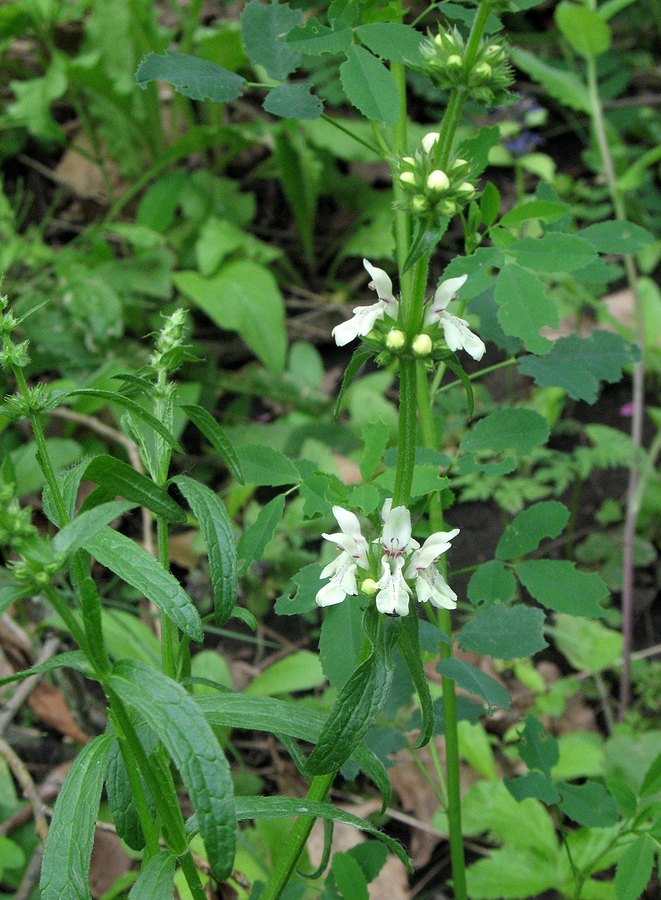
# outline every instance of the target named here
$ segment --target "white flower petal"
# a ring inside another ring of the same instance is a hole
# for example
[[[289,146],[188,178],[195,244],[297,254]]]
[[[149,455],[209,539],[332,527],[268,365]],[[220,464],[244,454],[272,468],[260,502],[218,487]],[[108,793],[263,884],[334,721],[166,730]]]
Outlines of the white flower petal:
[[[429,154],[434,146],[438,142],[440,135],[438,132],[429,132],[423,137],[421,142],[423,149],[426,154]]]
[[[456,608],[457,602],[457,596],[434,566],[430,566],[429,568],[419,574],[415,582],[417,598],[419,602],[425,602],[429,601],[434,606],[438,608],[452,609]]]
[[[395,614],[401,616],[407,615],[409,610],[409,596],[411,591],[403,577],[402,570],[404,563],[403,558],[390,560],[386,556],[382,560],[383,575],[374,586],[379,589],[375,599],[378,611],[385,614]]]
[[[459,529],[454,529],[449,532],[438,532],[434,533],[427,538],[421,548],[413,553],[409,566],[406,573],[406,577],[410,578],[415,576],[418,571],[426,569],[451,547],[451,542],[459,533]]]
[[[411,524],[410,513],[406,507],[400,506],[390,510],[385,520],[381,537],[381,544],[386,554],[392,556],[400,555],[408,550],[411,540]]]
[[[323,607],[339,604],[345,599],[346,594],[336,582],[331,581],[318,591],[315,599],[318,606]]]
[[[435,293],[431,306],[434,313],[440,312],[446,308],[454,295],[461,288],[468,278],[467,274],[458,277],[447,279],[440,283]]]
[[[438,320],[443,330],[445,339],[449,349],[455,351],[462,348],[476,360],[480,360],[486,351],[486,347],[484,343],[478,336],[471,332],[467,321],[443,311],[439,316]]]
[[[372,265],[367,259],[363,259],[363,265],[371,277],[378,296],[380,300],[385,300],[389,302],[396,302],[393,292],[393,286],[390,278],[385,271]]]

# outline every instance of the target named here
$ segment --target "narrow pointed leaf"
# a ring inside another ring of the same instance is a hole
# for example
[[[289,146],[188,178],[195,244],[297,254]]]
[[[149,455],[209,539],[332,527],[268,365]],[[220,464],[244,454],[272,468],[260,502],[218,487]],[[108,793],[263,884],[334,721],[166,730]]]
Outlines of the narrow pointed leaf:
[[[56,553],[67,554],[73,553],[80,549],[88,539],[96,534],[111,522],[134,507],[136,503],[120,501],[112,501],[100,505],[79,514],[58,533],[53,540],[53,548]]]
[[[138,878],[129,893],[129,900],[154,900],[154,898],[168,898],[173,896],[174,889],[175,855],[165,851],[153,857],[144,865]]]
[[[425,746],[432,737],[434,730],[434,712],[432,699],[427,678],[422,663],[422,659],[419,641],[418,620],[416,616],[410,615],[404,618],[399,640],[397,646],[406,664],[416,689],[419,699],[422,725],[415,747],[419,748]]]
[[[0,678],[0,686],[31,677],[33,675],[38,675],[61,668],[71,668],[91,678],[91,668],[84,654],[80,651],[72,651],[60,654],[42,663],[25,670]]]
[[[170,496],[165,488],[156,484],[149,478],[121,460],[108,455],[102,455],[92,459],[85,472],[84,478],[114,493],[149,509],[157,516],[161,516],[172,522],[183,523],[187,519],[183,510]]]
[[[372,356],[372,352],[361,346],[354,351],[348,366],[345,371],[335,405],[334,412],[334,419],[337,419],[340,411],[343,398],[346,391],[357,374],[362,367]]]
[[[214,448],[220,457],[226,464],[230,472],[241,484],[245,483],[240,462],[232,444],[211,414],[205,409],[198,405],[186,405],[181,407],[193,423]]]
[[[106,793],[109,806],[112,812],[114,824],[121,839],[133,850],[140,851],[145,848],[145,838],[133,799],[127,774],[122,757],[118,741],[114,739],[111,745],[108,757],[106,783]]]

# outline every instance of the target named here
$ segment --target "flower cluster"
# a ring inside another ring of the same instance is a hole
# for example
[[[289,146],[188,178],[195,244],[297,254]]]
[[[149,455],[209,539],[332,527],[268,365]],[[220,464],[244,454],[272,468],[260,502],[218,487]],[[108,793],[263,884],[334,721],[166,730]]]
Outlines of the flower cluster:
[[[356,596],[359,592],[369,596],[374,596],[378,612],[403,616],[409,613],[409,599],[414,590],[419,602],[429,602],[436,607],[450,609],[456,608],[457,597],[434,564],[448,550],[459,529],[431,534],[422,546],[412,537],[410,511],[404,506],[392,507],[392,500],[387,499],[382,510],[382,529],[380,537],[369,543],[362,533],[359,521],[355,514],[336,505],[332,508],[341,532],[323,534],[323,538],[336,545],[340,555],[321,571],[321,579],[331,578],[316,594],[316,603],[323,607],[340,603],[348,596]]]
[[[432,300],[427,304],[424,320],[424,331],[414,337],[409,348],[405,333],[397,327],[399,304],[393,293],[392,281],[384,270],[374,266],[366,259],[362,262],[372,278],[370,285],[377,293],[379,300],[371,305],[354,308],[352,318],[334,328],[332,334],[338,346],[344,346],[358,337],[380,337],[373,330],[379,327],[383,333],[383,344],[392,353],[412,352],[417,357],[441,356],[448,349],[454,352],[462,348],[476,360],[480,360],[487,349],[482,340],[471,331],[467,321],[448,312],[446,308],[467,279],[467,275],[444,280],[438,287]]]
[[[425,61],[425,71],[436,85],[445,90],[451,90],[458,87],[464,87],[471,99],[479,103],[492,105],[503,100],[507,94],[507,89],[513,80],[512,71],[507,60],[507,52],[504,43],[493,36],[480,42],[474,59],[467,66],[465,42],[457,28],[449,30],[441,30],[432,38],[425,40],[421,46],[421,53]]]
[[[457,158],[443,170],[436,167],[434,160],[436,145],[439,139],[438,132],[431,132],[422,139],[422,148],[413,155],[403,157],[398,166],[398,179],[405,192],[404,199],[399,205],[417,215],[428,215],[434,217],[450,217],[476,196],[475,186],[466,179],[470,177],[470,164],[465,160]]]

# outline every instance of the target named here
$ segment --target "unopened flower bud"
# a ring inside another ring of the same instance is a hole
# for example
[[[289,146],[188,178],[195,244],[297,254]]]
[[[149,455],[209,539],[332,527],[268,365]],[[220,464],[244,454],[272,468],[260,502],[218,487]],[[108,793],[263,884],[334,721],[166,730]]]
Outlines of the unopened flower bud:
[[[416,181],[415,175],[411,172],[403,172],[399,177],[400,182],[404,185],[415,185]]]
[[[440,193],[446,191],[450,184],[448,176],[441,170],[433,170],[427,178],[427,187],[431,190]]]
[[[413,166],[415,165],[415,160],[414,158],[410,156],[405,156],[407,157],[403,157],[402,162]]]
[[[438,132],[430,132],[425,135],[422,139],[422,146],[426,154],[429,154],[434,146],[438,141],[440,136]]]
[[[452,164],[452,169],[457,169],[463,167],[468,166],[468,162],[465,160],[461,158],[456,158]]]
[[[392,329],[388,334],[386,338],[386,347],[392,351],[402,350],[406,343],[406,336],[400,329]]]
[[[448,57],[446,64],[448,68],[453,69],[460,69],[463,65],[463,61],[461,57],[457,54],[453,54]]]
[[[463,182],[458,186],[457,191],[459,193],[468,195],[474,193],[475,189],[471,183],[467,182]]]
[[[414,197],[412,203],[412,207],[415,212],[420,213],[427,211],[428,205],[426,198],[421,195],[417,195],[419,196]]]
[[[432,341],[429,335],[425,333],[421,333],[415,337],[412,343],[412,349],[414,354],[419,357],[428,357],[432,350]]]
[[[441,47],[443,46],[444,36],[440,31],[433,39],[434,43]]]
[[[445,200],[439,205],[438,209],[441,214],[445,216],[452,216],[456,212],[457,206],[453,201],[449,200]]]
[[[378,590],[377,583],[374,579],[370,578],[365,578],[360,587],[361,592],[368,596],[373,596]]]
[[[482,62],[477,65],[474,69],[474,73],[478,78],[483,79],[487,79],[491,77],[492,73],[492,69],[490,65],[486,62]]]

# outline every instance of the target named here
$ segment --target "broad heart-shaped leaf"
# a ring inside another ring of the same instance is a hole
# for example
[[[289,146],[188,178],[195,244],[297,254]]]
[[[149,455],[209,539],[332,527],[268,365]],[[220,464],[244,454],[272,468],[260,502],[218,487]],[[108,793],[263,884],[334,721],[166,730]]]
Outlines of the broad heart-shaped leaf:
[[[198,521],[207,549],[210,576],[213,592],[216,623],[221,627],[229,618],[236,602],[237,590],[237,554],[232,525],[224,505],[217,495],[205,485],[184,475],[180,475],[172,479],[184,496]]]
[[[580,338],[574,335],[558,339],[545,357],[525,356],[519,361],[519,371],[523,374],[532,377],[540,387],[552,386],[564,388],[573,399],[594,403],[598,396],[601,382],[616,383],[621,379],[623,366],[639,357],[639,350],[619,335],[603,330],[595,330],[589,338]]]
[[[89,878],[91,854],[104,777],[106,760],[112,739],[109,735],[100,735],[85,746],[75,759],[57,798],[43,856],[40,883],[41,897],[45,900],[79,900],[90,896]]]
[[[414,746],[418,748],[425,746],[431,738],[434,732],[435,719],[432,699],[426,674],[423,667],[419,639],[419,621],[416,615],[408,615],[403,620],[397,647],[407,667],[415,686],[419,701],[421,716],[421,727],[419,736]]]
[[[574,785],[561,781],[557,782],[557,786],[562,796],[560,809],[573,821],[581,825],[593,828],[605,828],[616,824],[618,817],[618,809],[614,799],[602,784],[589,780],[582,785]]]
[[[233,100],[240,96],[245,84],[245,79],[213,62],[185,54],[169,52],[165,55],[149,53],[139,65],[135,75],[138,85],[144,89],[149,82],[156,80],[168,82],[181,94],[195,100],[207,100],[223,103]]]
[[[552,66],[542,60],[538,55],[519,48],[512,48],[512,60],[517,67],[527,73],[532,79],[545,88],[549,95],[562,104],[575,110],[589,114],[591,109],[589,94],[586,86],[577,75],[567,70]]]
[[[271,90],[264,100],[262,105],[265,110],[275,116],[304,120],[312,120],[318,118],[323,113],[323,105],[320,99],[311,93],[309,85],[302,82],[298,82],[291,84],[282,84]]]
[[[548,776],[559,759],[559,749],[557,741],[547,732],[541,722],[533,714],[528,714],[525,719],[525,726],[518,743],[517,748],[520,756],[530,770],[538,770]]]
[[[479,420],[461,441],[461,448],[466,452],[490,452],[493,456],[508,451],[521,454],[527,454],[535,447],[545,443],[549,436],[548,424],[542,416],[531,410],[519,408],[506,408],[495,412]]]
[[[67,555],[73,553],[82,547],[87,539],[134,507],[134,503],[119,501],[112,501],[100,505],[78,515],[59,532],[53,540],[53,548],[55,552]]]
[[[176,857],[168,851],[162,851],[144,863],[138,878],[129,892],[129,900],[152,900],[159,897],[165,898],[173,895],[174,878]]]
[[[237,452],[244,476],[246,484],[261,486],[265,485],[274,486],[289,484],[298,484],[301,480],[301,475],[292,462],[278,450],[267,445],[247,444],[240,447]]]
[[[482,605],[489,606],[495,603],[505,603],[512,599],[516,592],[516,580],[512,572],[506,568],[502,560],[493,560],[479,565],[472,575],[468,587],[468,595],[470,602],[474,605]]]
[[[106,454],[94,457],[85,470],[84,478],[114,493],[149,509],[157,516],[161,516],[171,522],[182,523],[186,520],[185,512],[168,494],[166,489],[156,484],[149,478],[121,460]]]
[[[200,617],[194,605],[177,580],[159,564],[157,560],[136,543],[124,535],[109,528],[104,528],[93,537],[85,541],[84,549],[100,563],[143,594],[164,612],[177,626],[182,632],[197,642],[201,642],[203,638],[203,629]]]
[[[490,676],[467,663],[457,659],[443,659],[436,668],[443,677],[449,678],[456,682],[458,686],[471,693],[484,699],[490,708],[499,706],[505,709],[509,708],[511,700],[509,693],[501,684]]]
[[[553,500],[544,501],[534,504],[516,516],[506,527],[498,543],[496,550],[496,557],[503,560],[517,559],[536,550],[543,538],[554,538],[561,534],[567,523],[569,516],[569,511],[565,505]]]
[[[221,882],[231,874],[234,857],[236,833],[236,814],[229,766],[214,734],[192,697],[183,687],[160,672],[144,664],[126,660],[115,665],[109,680],[110,685],[128,707],[137,711],[161,740],[178,770],[197,814],[199,826],[213,874]]]
[[[183,449],[162,423],[152,414],[137,402],[116,392],[93,388],[83,388],[67,392],[66,397],[88,396],[103,399],[110,403],[119,405],[148,425],[162,437],[167,444],[179,453],[183,453]]]
[[[288,45],[301,53],[315,56],[327,53],[340,53],[347,50],[352,42],[352,29],[345,23],[339,20],[334,21],[332,28],[321,24],[317,18],[309,18],[303,26],[294,28],[287,33],[286,40]]]
[[[272,373],[279,373],[284,369],[286,345],[283,297],[271,272],[263,266],[249,260],[235,260],[222,265],[218,272],[210,278],[203,278],[195,271],[184,271],[175,274],[174,281],[180,291],[206,313],[219,328],[238,332],[248,346]]]
[[[541,610],[519,604],[511,607],[496,604],[474,615],[463,627],[457,637],[460,646],[467,651],[473,651],[481,655],[488,655],[500,659],[511,659],[531,656],[548,646],[543,635],[544,615]]]
[[[252,563],[262,558],[262,553],[273,536],[283,516],[285,505],[285,494],[281,493],[272,498],[260,511],[256,520],[240,538],[237,550],[237,556],[241,563],[241,573],[245,572]]]
[[[576,616],[599,617],[604,615],[604,609],[599,605],[599,601],[605,599],[609,593],[607,586],[596,572],[583,572],[576,570],[574,562],[566,560],[529,560],[518,564],[516,571],[521,583],[538,602],[547,608]]]
[[[535,798],[548,805],[555,805],[560,799],[560,793],[550,779],[541,772],[532,771],[522,776],[504,779],[504,785],[513,797],[519,802],[529,798]]]
[[[496,279],[495,298],[498,308],[497,319],[506,335],[520,338],[524,342],[527,349],[537,354],[546,354],[551,350],[552,342],[540,335],[540,329],[545,326],[557,326],[559,319],[558,309],[554,300],[546,294],[546,287],[534,273],[517,265],[510,264],[501,269]]]
[[[233,477],[243,485],[245,479],[236,452],[231,442],[211,414],[204,408],[196,404],[181,406],[191,421],[206,438],[226,464]]]
[[[611,44],[611,33],[608,25],[595,10],[563,0],[555,9],[555,20],[562,34],[576,52],[586,58],[593,58],[607,51]]]
[[[656,239],[649,231],[634,223],[618,220],[613,220],[592,225],[579,231],[579,236],[588,241],[598,252],[610,254],[622,254],[638,252],[648,245],[655,243]]]
[[[638,900],[649,882],[652,872],[656,847],[654,840],[647,834],[640,834],[632,843],[627,845],[617,864],[615,879],[615,889],[617,900]]]
[[[350,102],[368,119],[382,121],[389,127],[393,126],[399,117],[398,92],[395,82],[390,72],[383,63],[363,47],[353,45],[347,49],[347,59],[340,67],[340,76],[343,89]]]
[[[540,238],[525,237],[508,246],[506,250],[507,254],[513,256],[517,263],[532,270],[553,273],[562,273],[581,269],[593,262],[596,258],[596,251],[590,242],[576,235],[565,234],[558,232],[548,232]]]
[[[412,26],[395,23],[381,22],[358,26],[355,31],[362,43],[374,53],[384,59],[398,63],[421,63],[420,46],[424,40],[424,36]]]
[[[244,46],[253,65],[263,66],[271,77],[278,80],[283,80],[300,64],[300,54],[290,46],[286,40],[287,33],[303,21],[303,13],[299,10],[292,10],[287,3],[282,3],[275,0],[265,4],[258,0],[250,0],[241,13],[241,29]]]

